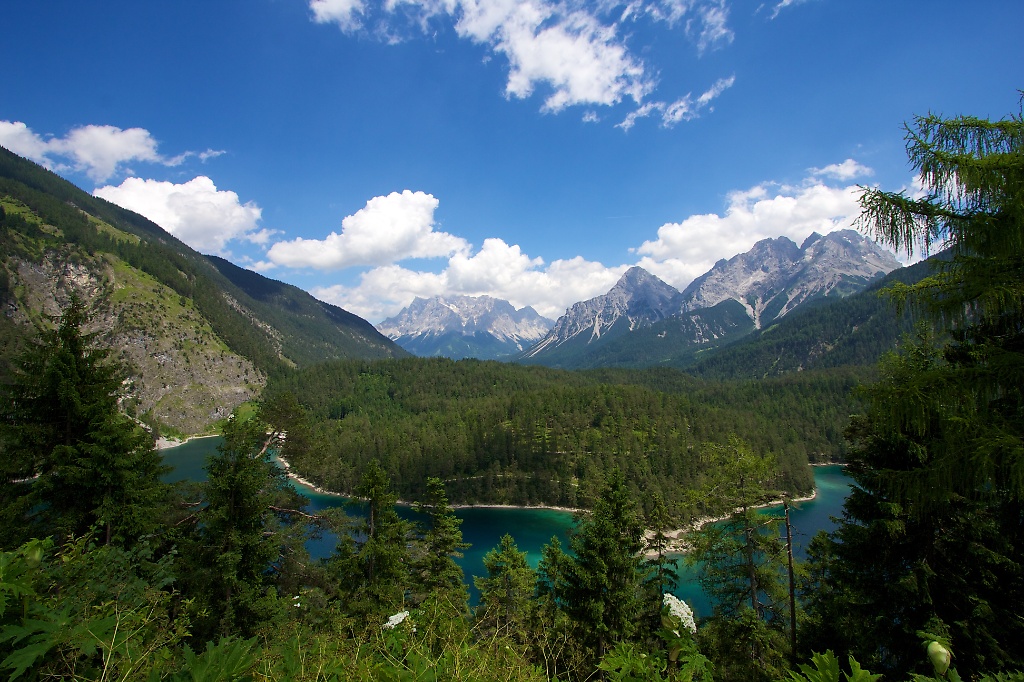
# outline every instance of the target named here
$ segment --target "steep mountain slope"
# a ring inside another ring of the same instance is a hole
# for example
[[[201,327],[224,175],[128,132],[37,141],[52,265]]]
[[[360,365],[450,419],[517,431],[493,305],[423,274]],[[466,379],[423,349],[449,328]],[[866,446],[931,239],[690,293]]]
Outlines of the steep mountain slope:
[[[938,254],[927,261],[894,271],[863,291],[841,299],[830,298],[817,301],[732,344],[673,363],[679,366],[692,363],[687,372],[704,378],[716,380],[757,379],[810,370],[858,366],[873,369],[882,354],[895,348],[903,335],[913,332],[916,318],[909,310],[899,315],[893,304],[882,292],[894,283],[912,284],[931,274],[935,261],[946,258],[947,254]]]
[[[517,311],[509,302],[491,297],[450,296],[427,299],[417,298],[397,315],[378,324],[378,330],[409,352],[422,357],[440,356],[455,359],[471,357],[481,359],[499,359],[522,351],[542,338],[553,325],[552,321],[542,317],[530,306]]]
[[[568,361],[586,350],[589,345],[607,341],[662,320],[674,309],[673,303],[679,294],[677,290],[640,267],[631,267],[607,294],[574,304],[555,324],[551,330],[541,341],[518,357],[520,361],[561,367],[560,361]]]
[[[572,369],[619,366],[639,367],[660,364],[688,365],[698,352],[733,341],[818,299],[847,296],[901,266],[890,253],[853,231],[845,230],[822,236],[813,234],[799,247],[786,237],[759,241],[749,252],[719,262],[680,293],[639,268],[633,268],[608,295],[574,305],[539,344],[517,357],[517,361]],[[625,306],[614,302],[639,300],[638,313],[627,317],[629,325],[618,324]],[[649,289],[653,280],[660,286]],[[611,314],[597,314],[607,309]]]
[[[861,290],[871,281],[902,266],[893,255],[869,239],[852,230],[841,230],[822,236],[814,232],[800,247],[786,237],[762,240],[749,251],[719,262],[709,271],[689,284],[681,296],[681,311],[688,312],[711,307],[727,299],[738,301],[745,307],[756,328],[783,316],[804,302],[825,296],[844,296]]]
[[[124,405],[146,419],[185,433],[198,432],[241,402],[256,395],[269,376],[327,359],[394,357],[408,355],[361,319],[314,299],[298,289],[240,269],[220,259],[204,257],[146,219],[86,193],[43,168],[0,148],[0,305],[4,319],[0,331],[14,342],[4,344],[1,371],[16,350],[18,338],[57,313],[73,291],[92,305],[92,328],[104,331],[102,340],[132,366],[131,393]]]

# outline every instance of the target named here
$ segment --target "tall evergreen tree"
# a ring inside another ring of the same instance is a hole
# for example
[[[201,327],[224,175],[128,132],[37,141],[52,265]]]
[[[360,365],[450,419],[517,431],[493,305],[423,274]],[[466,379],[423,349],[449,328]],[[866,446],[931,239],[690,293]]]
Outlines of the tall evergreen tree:
[[[564,598],[564,609],[582,630],[584,641],[589,648],[595,664],[612,645],[635,636],[643,608],[642,590],[643,530],[636,504],[627,487],[622,472],[615,469],[610,476],[591,513],[583,518],[571,536],[570,545],[573,556],[567,567],[559,592]]]
[[[281,611],[278,584],[289,555],[300,552],[305,538],[305,518],[297,512],[303,502],[288,484],[286,474],[273,460],[273,450],[281,444],[282,431],[269,428],[260,414],[250,419],[231,418],[223,429],[223,442],[205,466],[209,480],[202,486],[203,496],[201,509],[195,516],[194,534],[184,542],[185,548],[180,561],[186,593],[198,601],[197,631],[207,635],[253,634],[262,628],[270,627]]]
[[[423,556],[419,566],[419,583],[426,593],[437,591],[447,592],[449,601],[463,604],[468,600],[462,568],[454,560],[463,556],[462,551],[471,545],[462,541],[461,520],[455,514],[448,501],[443,482],[435,476],[427,479],[427,498],[417,505],[417,510],[428,516],[428,526],[423,538]]]
[[[96,335],[85,332],[88,311],[84,303],[74,294],[53,329],[45,329],[21,357],[13,383],[6,387],[2,410],[2,429],[8,510],[30,518],[8,518],[9,530],[26,530],[35,534],[54,534],[61,540],[96,530],[102,542],[126,546],[158,528],[159,507],[168,490],[159,477],[167,470],[149,435],[118,409],[124,371],[96,342]],[[11,485],[11,479],[24,481]]]
[[[357,495],[365,502],[365,515],[355,530],[355,541],[348,556],[341,554],[332,558],[338,576],[343,582],[349,601],[348,607],[354,614],[384,616],[396,613],[404,605],[412,584],[412,562],[409,547],[412,537],[412,525],[398,516],[395,509],[396,497],[391,488],[390,479],[377,460],[372,459],[357,490]],[[344,553],[347,545],[342,543],[341,549]]]
[[[862,225],[892,247],[905,250],[946,248],[946,258],[934,259],[934,273],[917,285],[893,287],[891,294],[899,305],[913,305],[932,321],[943,344],[925,331],[882,365],[882,380],[867,391],[868,411],[851,424],[850,472],[857,482],[844,509],[843,522],[830,538],[816,540],[812,575],[826,590],[810,599],[810,630],[845,641],[864,663],[895,677],[909,672],[920,659],[916,631],[925,630],[950,638],[961,674],[1024,666],[1019,646],[1024,630],[1024,434],[1024,122],[1020,115],[994,122],[971,117],[944,118],[932,115],[917,118],[907,130],[908,153],[926,191],[921,199],[870,189],[863,194]]]
[[[526,553],[519,550],[512,536],[506,533],[501,539],[499,545],[488,552],[483,560],[488,575],[474,578],[474,584],[481,593],[476,611],[476,627],[480,632],[488,634],[493,633],[503,637],[522,637],[527,630],[536,578],[536,574],[527,562]]]
[[[695,516],[726,514],[725,520],[705,524],[692,534],[692,547],[687,556],[687,563],[701,566],[700,583],[714,604],[714,617],[704,633],[714,633],[713,658],[722,679],[768,679],[782,672],[786,652],[784,633],[787,594],[783,584],[784,548],[778,533],[779,518],[760,514],[758,507],[776,496],[772,483],[776,473],[772,456],[756,454],[747,443],[732,435],[727,445],[705,444],[703,448],[706,474],[702,487],[693,493]]]

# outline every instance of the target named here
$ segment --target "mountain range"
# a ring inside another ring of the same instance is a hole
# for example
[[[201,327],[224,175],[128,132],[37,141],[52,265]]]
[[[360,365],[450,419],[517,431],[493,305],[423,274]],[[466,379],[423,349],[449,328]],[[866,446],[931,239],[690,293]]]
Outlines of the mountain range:
[[[554,322],[541,316],[531,306],[516,310],[509,302],[488,296],[449,296],[426,299],[418,297],[397,315],[378,324],[376,329],[412,354],[425,357],[440,356],[456,359],[471,357],[482,359],[504,359],[521,352],[542,339]]]
[[[811,236],[799,246],[785,237],[763,240],[747,252],[719,262],[681,292],[640,267],[630,268],[607,294],[574,304],[554,323],[527,307],[517,310],[508,302],[486,296],[420,299],[376,328],[349,312],[316,299],[297,288],[234,265],[219,257],[199,254],[144,217],[86,193],[47,170],[0,148],[0,381],[10,376],[16,355],[35,327],[47,324],[73,292],[91,305],[99,342],[112,349],[130,370],[125,409],[158,429],[180,434],[203,432],[241,403],[258,396],[268,379],[333,359],[380,359],[416,355],[499,359],[571,369],[614,367],[687,367],[694,373],[724,378],[755,377],[847,362],[869,364],[897,338],[901,325],[873,293],[855,293],[903,273],[893,255],[850,230]]]
[[[736,339],[767,326],[803,305],[826,298],[841,298],[864,289],[875,280],[901,267],[893,255],[853,230],[841,230],[824,235],[812,234],[800,245],[785,237],[761,240],[751,250],[721,261],[680,291],[640,267],[631,267],[607,293],[572,305],[554,324],[528,308],[517,311],[507,302],[489,297],[417,298],[409,307],[377,326],[379,330],[414,355],[500,359],[572,369],[607,366],[641,366],[666,363],[685,366],[696,352]]]
[[[74,293],[92,308],[90,327],[98,333],[97,342],[109,348],[129,369],[124,409],[157,429],[174,434],[191,434],[205,431],[241,403],[257,396],[270,377],[329,359],[403,357],[409,355],[360,317],[318,300],[298,288],[238,267],[219,257],[201,255],[146,218],[88,194],[49,171],[0,147],[0,380],[7,380],[18,352],[36,327],[47,325]]]

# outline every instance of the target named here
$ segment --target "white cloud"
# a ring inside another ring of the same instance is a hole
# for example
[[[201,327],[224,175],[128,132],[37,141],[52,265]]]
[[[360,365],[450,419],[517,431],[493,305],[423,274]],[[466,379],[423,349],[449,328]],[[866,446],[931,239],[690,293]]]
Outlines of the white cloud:
[[[780,0],[773,8],[770,18],[772,20],[778,17],[778,16],[782,10],[788,7],[802,4],[808,0]]]
[[[21,122],[0,121],[0,145],[14,153],[32,160],[50,168],[50,161],[46,156],[51,153],[50,144],[32,131],[25,123]]]
[[[476,254],[460,253],[450,258],[446,268],[437,273],[411,270],[394,264],[373,269],[361,275],[358,285],[350,287],[339,285],[313,288],[311,292],[314,296],[342,307],[375,323],[395,314],[412,302],[413,298],[455,294],[474,296],[487,295],[508,300],[518,308],[531,305],[541,314],[553,319],[559,317],[571,304],[608,292],[628,266],[612,268],[578,257],[566,260],[556,260],[546,267],[541,258],[530,258],[516,245],[508,245],[502,239],[490,238]]]
[[[702,110],[708,108],[713,100],[734,84],[735,76],[718,80],[694,101],[690,94],[664,107],[662,122],[665,127],[671,127],[682,121],[687,121],[699,117]]]
[[[344,31],[351,31],[357,29],[361,24],[360,16],[365,12],[365,6],[362,0],[311,0],[309,6],[313,13],[313,19],[318,23],[336,23]]]
[[[546,23],[551,14],[529,4],[520,4],[492,39],[492,46],[509,59],[510,71],[505,91],[509,97],[528,98],[539,83],[553,89],[543,105],[544,111],[557,112],[572,105],[613,105],[628,97],[638,102],[654,87],[642,63],[630,54],[627,47],[617,39],[615,26],[602,25],[594,16],[579,11],[563,16],[554,24]]]
[[[704,109],[709,109],[711,102],[735,83],[735,75],[731,77],[717,80],[710,88],[694,100],[692,92],[670,104],[658,101],[645,103],[627,115],[625,119],[615,126],[626,131],[630,130],[639,119],[648,117],[656,112],[660,112],[663,127],[670,128],[683,121],[688,121],[698,118]]]
[[[341,234],[332,232],[322,240],[298,238],[275,243],[267,253],[268,260],[281,266],[329,270],[361,265],[383,265],[411,258],[430,258],[445,257],[468,249],[468,243],[461,238],[442,232],[434,232],[434,213],[439,201],[430,194],[405,190],[370,199],[364,208],[343,219]]]
[[[658,228],[657,239],[646,241],[634,251],[643,257],[638,264],[678,288],[684,287],[693,279],[707,271],[719,260],[747,251],[759,240],[787,236],[799,244],[812,232],[826,233],[851,227],[860,212],[859,200],[860,190],[857,186],[830,187],[813,176],[806,184],[796,187],[764,183],[729,195],[724,215],[714,214],[693,215],[678,223],[667,223]]]
[[[399,42],[402,25],[411,25],[429,34],[431,20],[453,21],[456,34],[506,58],[509,70],[504,92],[507,98],[526,99],[544,90],[542,111],[555,113],[572,106],[612,106],[631,98],[638,106],[656,89],[656,78],[651,68],[631,49],[619,25],[647,18],[673,26],[687,17],[685,32],[700,53],[731,43],[734,36],[728,25],[728,7],[725,0],[634,0],[624,5],[608,1],[591,3],[574,0],[377,0],[308,0],[315,22],[337,24],[346,34],[371,28],[377,38],[390,42]],[[683,120],[682,102],[660,105],[662,110],[671,109],[671,117]],[[687,103],[690,109],[707,105]],[[594,118],[588,114],[583,120],[590,122]]]
[[[698,17],[689,21],[687,27],[688,33],[695,36],[698,52],[702,54],[710,49],[716,49],[732,42],[734,38],[734,34],[728,26],[728,8],[725,0],[714,0],[697,8]]]
[[[242,203],[234,191],[218,190],[212,180],[205,176],[198,176],[183,184],[137,178],[127,178],[118,186],[104,186],[93,191],[95,195],[145,216],[196,250],[206,253],[222,254],[228,241],[236,238],[263,244],[272,232],[258,229],[262,210],[253,202]]]
[[[377,323],[395,314],[412,302],[413,298],[457,294],[474,296],[487,295],[508,300],[518,308],[529,305],[546,317],[557,318],[573,303],[606,293],[631,264],[610,266],[578,257],[547,262],[525,254],[519,246],[491,237],[477,251],[466,247],[452,252],[441,271],[419,271],[389,262],[361,274],[357,284],[325,286],[312,289],[311,294]],[[785,236],[800,244],[811,232],[826,233],[851,227],[860,211],[858,186],[831,186],[821,179],[825,176],[846,180],[852,174],[869,174],[868,168],[852,160],[815,169],[801,185],[782,185],[769,181],[729,193],[723,213],[695,214],[681,221],[661,225],[656,237],[633,249],[638,264],[680,290],[720,260],[746,251],[762,239]],[[425,217],[420,225],[433,225]]]
[[[638,120],[649,116],[655,111],[664,111],[665,106],[663,102],[649,102],[642,105],[635,110],[627,114],[626,118],[615,126],[627,131],[631,130]]]
[[[89,125],[73,128],[64,138],[44,137],[36,134],[22,122],[0,121],[0,144],[14,152],[53,170],[66,170],[73,169],[85,172],[93,181],[102,182],[122,171],[124,164],[134,161],[154,163],[166,166],[178,166],[191,156],[197,156],[203,161],[221,155],[223,151],[209,150],[199,153],[189,151],[172,157],[163,156],[157,151],[158,143],[147,130],[140,128],[123,129],[108,125]]]
[[[858,177],[873,175],[873,170],[852,159],[847,159],[840,163],[827,165],[823,168],[812,168],[809,172],[816,176],[823,176],[832,177],[843,181],[852,179]]]

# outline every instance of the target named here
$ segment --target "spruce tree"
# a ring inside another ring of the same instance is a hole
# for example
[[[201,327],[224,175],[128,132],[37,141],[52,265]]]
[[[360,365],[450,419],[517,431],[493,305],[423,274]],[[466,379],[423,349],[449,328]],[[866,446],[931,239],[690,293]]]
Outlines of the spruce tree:
[[[931,115],[917,118],[907,129],[908,155],[923,184],[923,197],[867,189],[863,196],[862,226],[892,247],[908,251],[945,249],[932,262],[933,274],[916,285],[894,287],[889,293],[899,305],[914,307],[932,324],[882,363],[881,380],[865,391],[867,410],[850,424],[850,473],[857,482],[845,506],[842,523],[829,538],[815,540],[807,633],[845,642],[858,659],[891,677],[903,676],[921,664],[918,631],[925,630],[950,639],[961,674],[1022,667],[1024,584],[1024,187],[1024,121],[1019,115],[995,122],[971,117],[944,118]]]
[[[754,452],[750,445],[733,435],[724,445],[709,443],[702,447],[703,467],[706,472],[702,486],[692,493],[691,508],[694,516],[724,514],[724,520],[706,524],[691,534],[691,548],[686,557],[688,564],[700,566],[700,584],[713,603],[713,617],[702,633],[714,637],[711,655],[723,679],[768,679],[781,673],[786,653],[784,633],[787,593],[783,584],[784,548],[778,533],[779,518],[760,514],[758,507],[776,496],[772,483],[777,476],[774,457]]]
[[[527,562],[526,553],[519,550],[512,536],[506,533],[501,539],[499,545],[488,552],[483,560],[488,575],[474,578],[474,584],[481,593],[476,612],[476,629],[482,633],[521,639],[525,635],[531,610],[536,574]]]
[[[461,520],[455,514],[449,503],[443,482],[434,476],[427,479],[427,498],[416,506],[418,512],[428,515],[428,526],[423,537],[423,556],[419,564],[419,584],[426,594],[437,591],[446,592],[448,600],[463,605],[468,600],[462,568],[454,560],[463,556],[462,551],[470,546],[462,541]]]
[[[402,610],[412,585],[412,560],[409,550],[412,534],[412,525],[398,516],[395,509],[396,497],[391,488],[390,479],[377,460],[372,460],[366,469],[362,480],[356,491],[365,509],[365,515],[356,528],[356,539],[349,562],[340,556],[335,559],[337,568],[343,569],[347,566],[355,575],[339,575],[348,589],[348,610],[355,614],[385,617]]]
[[[590,514],[583,518],[572,534],[570,546],[573,555],[558,591],[564,598],[564,609],[580,627],[595,664],[614,644],[632,638],[637,630],[643,608],[642,592],[643,530],[636,504],[627,487],[622,473],[616,469],[609,477],[607,483]]]
[[[52,329],[43,329],[21,357],[12,384],[6,387],[2,410],[5,481],[20,480],[23,484],[6,484],[9,509],[22,517],[8,519],[10,530],[55,536],[62,541],[94,530],[101,542],[129,546],[158,528],[160,508],[168,489],[159,479],[166,470],[149,434],[118,410],[125,370],[110,358],[109,350],[98,347],[96,335],[85,331],[89,310],[74,294]]]

